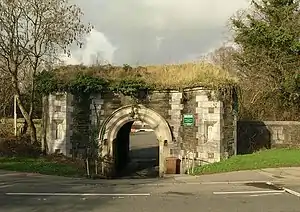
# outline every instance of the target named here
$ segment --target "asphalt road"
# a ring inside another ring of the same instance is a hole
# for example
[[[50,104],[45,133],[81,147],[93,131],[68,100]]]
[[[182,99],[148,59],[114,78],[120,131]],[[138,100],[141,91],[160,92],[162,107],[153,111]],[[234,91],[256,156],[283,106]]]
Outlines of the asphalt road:
[[[154,179],[150,180],[136,180],[132,181],[120,180],[105,181],[101,180],[93,181],[46,176],[27,176],[23,174],[7,174],[4,172],[0,173],[0,212],[31,212],[35,211],[48,212],[80,212],[84,211],[127,212],[180,212],[184,211],[195,212],[201,211],[210,212],[228,211],[233,212],[241,211],[242,212],[285,212],[300,211],[300,198],[280,190],[274,189],[262,184],[229,184],[221,183],[213,184],[179,183],[175,184],[171,181]]]
[[[158,142],[156,136],[154,132],[140,132],[136,133],[132,133],[130,136],[130,153],[132,158],[137,158],[141,159],[146,158],[153,159],[157,159],[159,156]]]

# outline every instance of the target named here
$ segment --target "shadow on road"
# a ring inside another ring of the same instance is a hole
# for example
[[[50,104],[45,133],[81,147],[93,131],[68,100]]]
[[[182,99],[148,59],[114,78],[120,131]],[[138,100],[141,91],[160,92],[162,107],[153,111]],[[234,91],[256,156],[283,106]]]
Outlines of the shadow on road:
[[[126,167],[121,171],[119,176],[124,179],[125,178],[131,179],[142,178],[157,178],[159,173],[159,165],[158,156],[159,152],[158,147],[150,147],[146,148],[132,149],[130,152],[130,160]]]

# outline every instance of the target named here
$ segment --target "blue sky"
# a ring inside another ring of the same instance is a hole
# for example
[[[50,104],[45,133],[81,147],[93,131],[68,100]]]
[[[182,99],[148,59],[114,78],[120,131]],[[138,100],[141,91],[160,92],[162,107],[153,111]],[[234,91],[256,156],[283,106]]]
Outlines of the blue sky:
[[[73,52],[73,57],[68,60],[71,63],[79,63],[90,64],[94,62],[96,57],[102,61],[115,64],[145,65],[148,64],[179,63],[194,60],[220,46],[230,38],[228,30],[228,19],[240,9],[245,8],[249,5],[249,0],[140,0],[69,0],[80,6],[85,14],[84,21],[92,23],[96,28],[87,36],[85,47],[79,50],[75,49]]]

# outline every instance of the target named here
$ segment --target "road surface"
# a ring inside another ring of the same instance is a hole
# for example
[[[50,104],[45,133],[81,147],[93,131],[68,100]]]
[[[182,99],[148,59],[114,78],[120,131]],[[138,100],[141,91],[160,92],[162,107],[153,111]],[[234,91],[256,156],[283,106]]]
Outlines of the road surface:
[[[81,211],[96,212],[102,211],[109,212],[173,212],[192,211],[219,212],[223,211],[242,212],[285,212],[300,211],[300,198],[275,188],[260,184],[232,183],[234,184],[222,183],[217,183],[201,184],[196,182],[190,183],[174,183],[173,181],[152,179],[153,180],[113,180],[109,181],[97,180],[93,181],[46,176],[27,176],[23,174],[1,172],[0,177],[0,212],[61,212],[83,212]]]
[[[159,153],[158,142],[156,136],[154,132],[139,132],[137,133],[132,133],[130,136],[130,154],[131,162],[123,172],[123,178],[141,178],[158,177],[158,164]]]
[[[132,158],[143,159],[157,159],[159,156],[158,142],[156,136],[154,132],[140,132],[136,133],[132,133],[130,136],[130,144],[131,156]]]

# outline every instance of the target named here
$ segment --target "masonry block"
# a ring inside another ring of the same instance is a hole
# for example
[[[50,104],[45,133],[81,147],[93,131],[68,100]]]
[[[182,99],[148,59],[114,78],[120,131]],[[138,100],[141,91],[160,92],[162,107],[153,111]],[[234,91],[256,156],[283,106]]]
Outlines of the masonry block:
[[[182,110],[183,109],[183,105],[181,104],[172,104],[171,106],[171,110]]]
[[[104,104],[104,100],[102,99],[95,99],[94,101],[93,99],[93,104],[99,105],[103,105]]]
[[[205,102],[209,101],[208,96],[206,95],[197,95],[196,98],[196,102],[202,102],[200,103]]]

